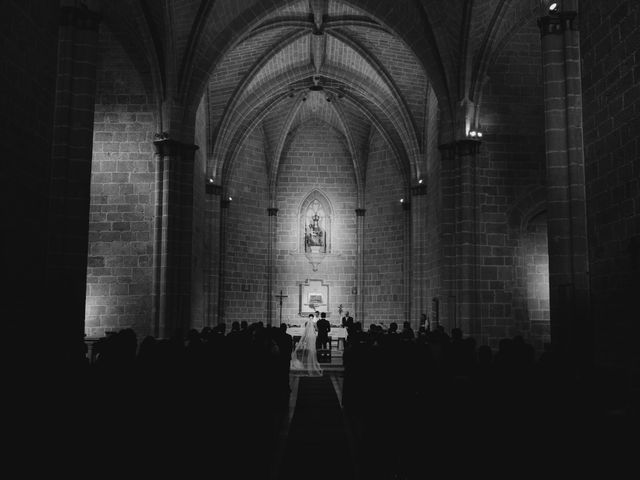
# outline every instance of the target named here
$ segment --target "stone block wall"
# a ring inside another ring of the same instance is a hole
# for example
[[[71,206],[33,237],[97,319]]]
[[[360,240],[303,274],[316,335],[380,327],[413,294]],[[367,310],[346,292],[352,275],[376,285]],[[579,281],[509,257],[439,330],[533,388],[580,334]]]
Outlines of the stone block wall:
[[[549,261],[547,237],[547,215],[543,212],[528,221],[521,234],[514,260],[515,272],[513,310],[514,308],[514,327],[515,331],[526,336],[533,345],[537,352],[542,352],[550,342],[549,281]]]
[[[355,295],[351,293],[355,285],[357,234],[356,222],[357,192],[352,160],[342,135],[325,123],[312,119],[296,130],[282,155],[278,178],[276,206],[279,210],[277,220],[277,236],[275,248],[275,269],[274,290],[288,296],[283,303],[282,323],[296,323],[300,321],[299,310],[299,285],[309,279],[322,280],[330,286],[330,309],[328,318],[332,322],[339,322],[338,307],[341,303],[344,309],[355,313]],[[300,248],[300,242],[299,212],[301,203],[315,188],[328,198],[333,211],[331,230],[331,254],[326,256],[315,271]],[[279,308],[275,302],[274,320],[279,318]]]
[[[616,0],[604,3],[592,0],[582,0],[580,4],[584,138],[589,254],[591,281],[591,312],[596,328],[597,362],[615,364],[628,363],[627,354],[635,349],[631,343],[638,331],[636,296],[640,290],[640,109],[640,3],[629,0]]]
[[[403,275],[404,265],[404,242],[410,240],[405,238],[405,212],[399,200],[405,196],[403,180],[395,164],[393,153],[380,134],[375,130],[371,134],[367,164],[365,199],[364,258],[364,296],[366,324],[376,323],[388,326],[390,322],[395,321],[400,325],[406,319],[405,304],[405,288]],[[403,200],[410,202],[409,197]]]
[[[233,198],[223,213],[225,242],[223,262],[224,271],[222,280],[224,287],[223,299],[224,303],[223,320],[228,324],[234,321],[266,322],[267,289],[268,233],[268,216],[269,198],[267,170],[262,131],[256,128],[246,139],[233,164],[229,179],[225,184],[224,195]]]
[[[509,222],[509,215],[522,198],[545,184],[545,156],[543,94],[541,60],[540,33],[533,20],[517,31],[507,42],[488,71],[489,80],[484,91],[480,123],[484,136],[476,167],[477,191],[477,256],[476,274],[479,304],[477,310],[481,323],[481,337],[477,340],[495,348],[501,338],[523,335],[527,341],[532,341],[530,327],[522,322],[515,322],[514,306],[529,305],[530,298],[526,296],[526,290],[516,288],[519,282],[526,282],[526,269],[517,269],[514,263],[521,234],[519,226],[513,228]]]
[[[426,185],[426,209],[418,214],[423,215],[424,233],[424,261],[426,306],[424,310],[430,322],[436,321],[435,316],[441,316],[442,300],[440,296],[442,278],[441,274],[442,260],[442,246],[440,241],[442,216],[441,163],[440,153],[438,149],[439,140],[438,135],[438,107],[434,92],[430,88],[429,95],[429,103],[431,107],[427,113],[426,126],[427,138],[425,143],[426,161],[426,168],[424,178]],[[432,301],[436,297],[439,303],[438,313],[434,314]]]
[[[124,50],[106,26],[100,25],[100,62],[98,66],[92,167],[85,331],[89,336],[101,336],[107,331],[133,327],[139,335],[154,334],[151,315],[153,232],[155,209],[154,196],[156,169],[152,144],[156,125],[154,102],[145,89],[140,76]]]
[[[208,273],[205,263],[208,259],[210,244],[210,226],[205,219],[207,212],[207,200],[205,192],[205,178],[207,154],[206,94],[199,107],[196,115],[195,144],[199,147],[194,156],[193,197],[193,228],[191,288],[191,326],[199,330],[207,324],[206,314],[207,310],[207,297],[205,289],[210,287],[205,281],[205,277]]]

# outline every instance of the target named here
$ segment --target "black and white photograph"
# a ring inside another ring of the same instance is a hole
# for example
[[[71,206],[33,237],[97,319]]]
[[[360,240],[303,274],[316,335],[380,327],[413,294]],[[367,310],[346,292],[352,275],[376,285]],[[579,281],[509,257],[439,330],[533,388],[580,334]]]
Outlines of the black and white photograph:
[[[640,435],[640,0],[4,0],[0,1],[0,120],[4,149],[0,164],[2,273],[3,431],[6,478],[114,477],[244,480],[422,480],[430,478],[637,478]]]

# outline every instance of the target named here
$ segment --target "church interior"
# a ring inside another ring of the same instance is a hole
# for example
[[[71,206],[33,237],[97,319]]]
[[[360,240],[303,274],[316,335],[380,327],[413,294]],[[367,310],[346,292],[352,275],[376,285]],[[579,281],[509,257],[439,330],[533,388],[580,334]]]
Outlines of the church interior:
[[[47,401],[65,414],[52,421],[88,432],[99,456],[85,443],[82,458],[120,458],[173,459],[186,473],[204,466],[221,473],[226,462],[235,467],[233,478],[414,479],[442,467],[490,472],[489,464],[550,465],[561,457],[567,466],[587,465],[584,455],[604,452],[638,421],[640,398],[639,320],[640,262],[640,3],[630,0],[156,0],[10,0],[2,6],[1,118],[8,146],[2,166],[2,262],[6,275],[3,303],[6,352],[13,356],[16,376],[31,391],[60,392]],[[316,311],[327,317],[333,332],[320,379],[290,375],[288,341]],[[569,458],[564,441],[580,446],[583,455]]]

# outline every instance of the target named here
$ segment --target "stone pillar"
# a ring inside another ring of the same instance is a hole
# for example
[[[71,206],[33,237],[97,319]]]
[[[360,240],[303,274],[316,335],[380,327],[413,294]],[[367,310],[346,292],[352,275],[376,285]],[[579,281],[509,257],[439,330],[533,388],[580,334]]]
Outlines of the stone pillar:
[[[268,243],[268,255],[267,259],[268,263],[267,267],[268,283],[267,308],[267,325],[273,325],[275,316],[274,315],[274,304],[273,300],[276,293],[274,290],[274,267],[275,263],[274,258],[274,253],[276,241],[277,227],[277,216],[278,208],[272,207],[268,209],[269,220]]]
[[[219,263],[221,259],[219,255],[220,248],[219,243],[220,239],[221,217],[221,203],[220,198],[222,191],[221,186],[208,181],[205,186],[206,199],[205,212],[205,227],[206,234],[205,243],[205,250],[207,257],[205,261],[204,284],[204,294],[206,303],[205,310],[205,325],[211,327],[216,324],[218,310],[217,306],[219,283]]]
[[[39,334],[56,349],[46,361],[54,363],[58,360],[65,361],[81,350],[84,332],[91,173],[99,16],[86,8],[66,6],[60,9],[60,16],[56,94],[54,117],[52,155],[46,239],[47,245],[47,257],[45,285],[36,290],[45,292],[46,305],[47,320]]]
[[[364,229],[365,214],[366,210],[362,208],[355,209],[357,225],[357,241],[356,264],[355,308],[354,317],[355,321],[361,322],[363,329],[365,324],[365,294],[364,290],[365,280],[365,258],[364,237],[365,227]]]
[[[442,157],[443,222],[442,227],[443,261],[443,289],[447,299],[440,298],[440,306],[444,314],[440,321],[448,328],[461,328],[465,334],[478,337],[482,331],[478,315],[477,288],[477,212],[475,168],[480,142],[476,140],[465,139],[439,146]]]
[[[456,205],[457,197],[456,180],[458,175],[455,158],[455,143],[447,143],[439,146],[441,157],[442,220],[441,227],[442,263],[442,278],[441,295],[439,299],[440,313],[439,323],[448,330],[458,326],[457,311],[457,299],[456,268],[457,263],[456,256]]]
[[[154,142],[157,163],[156,202],[156,220],[154,250],[154,300],[153,305],[156,336],[169,337],[178,329],[189,329],[190,320],[191,266],[193,213],[193,163],[195,150],[199,147],[167,139]]]
[[[228,214],[228,210],[232,201],[227,197],[222,197],[220,205],[220,225],[219,230],[220,234],[219,241],[219,261],[218,284],[218,300],[217,323],[224,323],[224,299],[225,295],[224,274],[224,263],[226,247],[226,225]]]
[[[481,324],[478,312],[477,289],[477,225],[476,166],[480,143],[476,140],[461,140],[456,143],[456,157],[459,168],[458,191],[457,229],[458,274],[460,309],[460,326],[465,334],[480,338],[481,332]]]
[[[548,230],[551,336],[552,348],[565,365],[575,370],[583,366],[589,368],[593,358],[593,340],[594,330],[589,317],[589,292],[585,178],[582,130],[582,102],[580,59],[580,43],[576,11],[565,11],[540,18],[544,84]]]
[[[413,206],[411,215],[412,237],[412,289],[412,298],[411,311],[412,327],[417,330],[421,313],[426,313],[429,306],[429,301],[427,298],[427,288],[425,274],[425,213],[427,209],[426,185],[420,184],[412,188],[412,198],[411,202]]]
[[[403,234],[404,238],[403,261],[403,286],[404,308],[404,321],[411,321],[412,290],[411,286],[412,270],[412,239],[411,234],[412,230],[411,225],[411,202],[406,198],[402,205],[404,213],[404,230]]]

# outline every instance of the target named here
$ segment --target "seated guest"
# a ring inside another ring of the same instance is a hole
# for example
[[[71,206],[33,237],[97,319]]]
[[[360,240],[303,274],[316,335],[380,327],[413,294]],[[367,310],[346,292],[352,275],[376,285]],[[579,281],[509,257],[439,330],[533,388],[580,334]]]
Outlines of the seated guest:
[[[401,333],[401,337],[406,340],[413,340],[415,336],[414,333],[413,329],[412,329],[409,321],[405,321],[403,324],[403,328]]]

